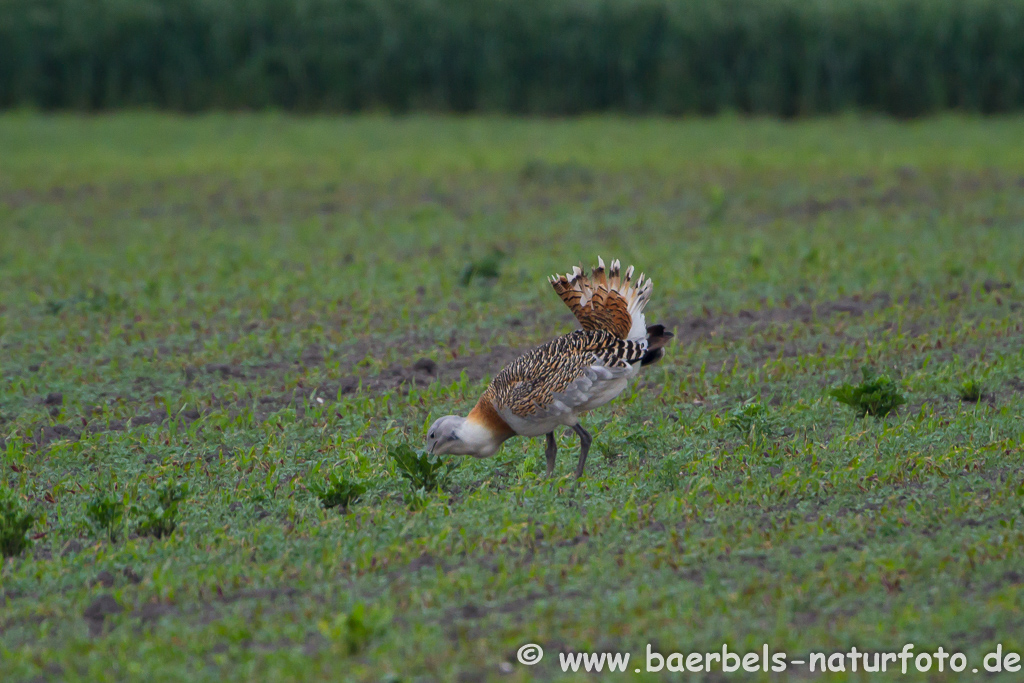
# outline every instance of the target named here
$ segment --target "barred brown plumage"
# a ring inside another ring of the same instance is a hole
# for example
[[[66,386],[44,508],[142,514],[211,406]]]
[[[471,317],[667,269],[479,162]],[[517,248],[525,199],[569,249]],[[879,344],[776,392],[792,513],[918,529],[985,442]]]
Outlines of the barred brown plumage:
[[[647,345],[622,339],[602,330],[577,330],[531,350],[514,360],[495,377],[484,394],[500,412],[504,408],[519,416],[525,418],[550,405],[555,395],[563,392],[591,366],[597,364],[612,368],[627,368],[629,364],[642,360]]]
[[[622,277],[618,261],[613,261],[606,276],[604,262],[601,258],[588,279],[577,266],[572,273],[552,278],[550,283],[580,322],[583,329],[564,335],[525,353],[498,373],[465,419],[454,415],[439,418],[429,429],[427,441],[431,452],[489,457],[497,451],[503,441],[515,435],[530,436],[547,435],[547,474],[552,475],[557,450],[553,430],[559,426],[569,426],[579,435],[582,445],[575,475],[582,476],[591,437],[579,423],[578,416],[610,401],[623,391],[642,366],[658,361],[672,335],[660,325],[647,326],[643,313],[652,291],[652,281],[641,276],[633,287],[631,266]]]

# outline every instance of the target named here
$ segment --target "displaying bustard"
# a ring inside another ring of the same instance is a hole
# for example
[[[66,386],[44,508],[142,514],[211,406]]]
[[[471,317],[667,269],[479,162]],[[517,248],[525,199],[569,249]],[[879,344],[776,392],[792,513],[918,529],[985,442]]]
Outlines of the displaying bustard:
[[[632,283],[633,266],[621,274],[619,260],[613,261],[607,270],[601,257],[588,278],[578,266],[564,276],[551,276],[551,285],[580,322],[582,329],[557,338],[520,356],[497,374],[467,417],[451,415],[437,419],[428,430],[427,445],[431,453],[470,455],[483,458],[494,455],[505,440],[516,435],[530,437],[546,435],[547,475],[553,474],[557,447],[553,431],[560,426],[570,427],[579,435],[581,448],[575,476],[582,476],[592,437],[579,423],[579,416],[616,398],[644,366],[659,361],[672,334],[661,325],[647,326],[643,311],[651,296],[653,284],[641,274],[636,283]]]

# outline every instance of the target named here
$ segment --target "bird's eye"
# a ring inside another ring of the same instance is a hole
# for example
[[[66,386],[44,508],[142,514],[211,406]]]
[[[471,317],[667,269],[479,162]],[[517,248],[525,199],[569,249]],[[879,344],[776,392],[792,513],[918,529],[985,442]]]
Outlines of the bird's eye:
[[[428,438],[434,439],[433,438],[435,437],[435,433],[436,432],[432,431],[428,434]]]

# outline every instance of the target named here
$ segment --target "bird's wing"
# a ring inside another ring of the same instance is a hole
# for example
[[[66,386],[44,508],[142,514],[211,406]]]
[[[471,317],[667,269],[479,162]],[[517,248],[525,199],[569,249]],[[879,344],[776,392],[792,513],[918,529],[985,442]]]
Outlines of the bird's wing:
[[[603,260],[599,257],[599,265],[591,270],[589,277],[578,267],[573,266],[573,272],[552,276],[549,280],[557,293],[570,309],[585,330],[602,330],[610,333],[621,339],[639,340],[647,336],[645,319],[643,310],[650,298],[653,287],[652,281],[641,274],[634,286],[632,281],[633,269],[632,265],[621,275],[619,260],[613,260],[607,271]]]
[[[522,419],[538,419],[571,412],[592,400],[595,391],[603,382],[620,378],[632,373],[632,365],[642,360],[647,349],[647,340],[636,342],[619,338],[609,332],[580,330],[554,340],[519,357],[497,375],[489,388],[499,413],[507,411]]]

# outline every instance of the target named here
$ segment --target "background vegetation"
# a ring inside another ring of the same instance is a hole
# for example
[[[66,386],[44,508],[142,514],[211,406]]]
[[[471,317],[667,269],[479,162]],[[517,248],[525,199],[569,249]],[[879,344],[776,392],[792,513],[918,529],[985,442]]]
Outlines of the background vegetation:
[[[826,651],[946,648],[965,652],[975,667],[990,649],[1024,652],[1024,330],[1024,121],[943,119],[907,124],[850,118],[797,123],[588,119],[573,122],[465,118],[292,118],[275,115],[182,117],[137,114],[93,117],[0,116],[0,550],[0,656],[4,680],[355,680],[521,681],[558,678],[558,651],[720,650]],[[518,352],[574,327],[543,277],[600,255],[636,264],[656,283],[648,314],[678,334],[666,357],[616,402],[585,418],[595,438],[584,480],[572,479],[576,438],[560,433],[556,479],[546,480],[542,440],[516,439],[490,460],[417,461],[402,445],[418,446],[433,418],[471,408],[488,378]],[[548,655],[531,670],[514,663],[517,647],[540,642]],[[934,671],[900,680],[960,680]],[[883,402],[895,408],[885,416],[859,416]]]
[[[729,111],[790,116],[858,109],[908,116],[949,109],[988,113],[1020,110],[1024,97],[1024,0],[445,0],[0,0],[0,107],[93,110],[148,106],[180,110],[272,108],[303,111],[414,110],[561,114],[597,111],[673,114]]]

